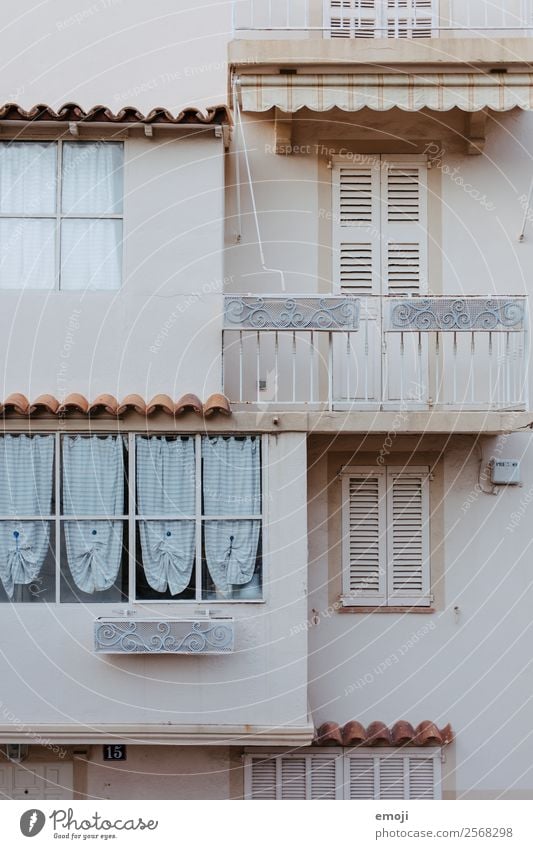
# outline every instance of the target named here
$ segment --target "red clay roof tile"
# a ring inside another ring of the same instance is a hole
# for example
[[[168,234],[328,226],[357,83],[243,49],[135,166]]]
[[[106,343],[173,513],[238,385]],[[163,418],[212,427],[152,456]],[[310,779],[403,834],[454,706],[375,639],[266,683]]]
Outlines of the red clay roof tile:
[[[17,103],[6,103],[0,106],[0,121],[40,122],[71,122],[123,124],[159,124],[176,125],[199,124],[213,125],[227,123],[231,123],[231,115],[227,106],[219,104],[208,108],[204,112],[194,107],[187,107],[175,115],[162,107],[156,107],[145,115],[135,107],[127,106],[114,113],[111,108],[103,105],[97,105],[86,111],[74,103],[67,103],[55,110],[50,105],[38,104],[26,110]]]
[[[175,404],[167,394],[157,394],[148,404],[139,394],[131,394],[125,397],[120,404],[114,396],[106,393],[99,395],[90,404],[84,395],[77,393],[71,393],[62,402],[50,394],[41,394],[30,404],[26,396],[20,393],[13,393],[0,404],[0,414],[37,415],[44,413],[51,415],[60,415],[64,414],[90,416],[106,413],[113,416],[122,416],[132,411],[142,415],[150,415],[161,412],[172,417],[190,411],[208,417],[218,413],[227,416],[231,415],[231,407],[227,398],[220,394],[211,395],[204,405],[194,393],[184,394]]]
[[[199,398],[195,394],[188,394],[184,395],[176,402],[175,409],[175,414],[179,415],[187,411],[191,411],[201,415],[203,412],[203,405]]]
[[[415,729],[409,722],[401,720],[397,722],[390,728],[382,722],[376,721],[372,723],[366,728],[360,723],[356,721],[350,721],[342,727],[333,722],[325,722],[318,728],[315,738],[315,745],[322,746],[336,746],[341,745],[346,747],[361,746],[393,746],[398,747],[408,745],[424,747],[431,746],[444,746],[453,741],[453,732],[450,724],[440,730],[435,723],[428,721],[421,722]]]
[[[58,409],[58,414],[60,415],[66,413],[76,413],[87,414],[89,405],[87,399],[82,395],[78,393],[70,393],[60,405]]]
[[[204,404],[203,411],[205,417],[209,417],[217,413],[228,416],[231,416],[231,408],[228,400],[224,395],[216,393],[210,396]]]
[[[29,411],[29,402],[25,395],[18,393],[13,393],[6,398],[3,403],[4,412],[14,412],[20,415],[28,415]]]
[[[107,394],[101,394],[89,405],[88,412],[89,415],[97,415],[104,412],[116,417],[119,404],[114,396]]]

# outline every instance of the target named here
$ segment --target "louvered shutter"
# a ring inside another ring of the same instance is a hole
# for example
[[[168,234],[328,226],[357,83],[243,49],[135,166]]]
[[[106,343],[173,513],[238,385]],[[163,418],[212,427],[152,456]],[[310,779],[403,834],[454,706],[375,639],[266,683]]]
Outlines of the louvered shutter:
[[[386,485],[385,472],[371,469],[362,469],[359,474],[348,474],[343,477],[343,543],[344,577],[343,598],[346,604],[363,606],[368,604],[373,605],[386,604]]]
[[[365,157],[365,164],[353,164],[348,160],[335,163],[333,171],[333,230],[334,270],[334,288],[342,293],[369,295],[380,293],[379,267],[380,263],[380,162],[379,157]]]
[[[274,800],[277,798],[276,793],[277,782],[276,767],[276,758],[270,758],[265,752],[265,756],[253,757],[247,757],[245,764],[245,780],[246,782],[245,793],[246,798],[256,800]]]
[[[371,754],[367,752],[348,753],[345,758],[345,798],[353,800],[366,800],[437,799],[440,795],[440,751],[433,750],[432,754],[398,753],[395,749]]]
[[[281,773],[281,798],[285,800],[306,800],[306,756],[301,757],[288,757],[280,759]]]
[[[428,469],[406,470],[387,467],[387,526],[388,604],[419,605],[428,605],[430,601],[429,535],[429,496]]]
[[[382,181],[381,191],[382,199],[382,259],[383,294],[411,295],[424,294],[427,290],[427,164],[411,156],[395,160],[383,160],[381,169]]]
[[[387,37],[392,38],[431,38],[437,23],[437,0],[383,0],[386,4],[386,17]]]
[[[375,30],[379,25],[382,0],[331,0],[327,5],[329,9],[329,34],[331,38],[374,38],[380,34]]]
[[[342,755],[333,755],[329,756],[307,756],[307,798],[313,800],[333,800],[337,798],[342,798]]]
[[[434,799],[438,797],[437,788],[437,761],[435,757],[411,757],[409,759],[408,775],[409,779],[409,799]]]

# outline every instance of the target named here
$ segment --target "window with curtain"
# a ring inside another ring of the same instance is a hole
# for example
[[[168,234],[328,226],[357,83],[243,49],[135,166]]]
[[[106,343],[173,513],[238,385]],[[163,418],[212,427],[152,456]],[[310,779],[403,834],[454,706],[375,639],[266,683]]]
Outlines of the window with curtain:
[[[0,438],[0,602],[116,603],[190,601],[256,601],[262,599],[262,465],[260,436],[229,436],[58,433],[31,435],[6,435]]]
[[[123,145],[119,142],[12,142],[0,142],[0,289],[73,289],[117,290],[121,282],[123,170]]]

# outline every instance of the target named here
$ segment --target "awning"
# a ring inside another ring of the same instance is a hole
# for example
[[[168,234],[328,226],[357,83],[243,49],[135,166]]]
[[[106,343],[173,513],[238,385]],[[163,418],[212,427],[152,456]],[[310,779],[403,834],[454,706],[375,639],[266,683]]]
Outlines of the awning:
[[[475,112],[487,109],[505,111],[518,107],[529,110],[533,109],[533,74],[523,73],[478,73],[465,74],[407,74],[401,73],[379,74],[315,74],[241,75],[240,80],[242,110],[250,112],[263,112],[275,107],[290,114],[304,108],[322,113],[336,107],[349,113],[366,107],[378,111],[385,111],[395,107],[412,112],[424,109],[447,111],[456,107],[468,112]]]

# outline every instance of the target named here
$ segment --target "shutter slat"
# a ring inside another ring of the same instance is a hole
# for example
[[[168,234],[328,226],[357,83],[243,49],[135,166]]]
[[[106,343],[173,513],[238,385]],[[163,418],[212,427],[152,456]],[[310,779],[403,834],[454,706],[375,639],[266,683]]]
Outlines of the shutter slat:
[[[404,757],[387,755],[379,758],[379,799],[404,799],[406,791],[405,784],[405,776]]]
[[[344,536],[345,566],[344,593],[352,603],[359,604],[385,602],[386,590],[385,553],[386,539],[385,505],[386,499],[384,474],[365,472],[360,475],[349,476],[344,483]]]
[[[382,182],[381,187],[384,207],[382,219],[383,232],[382,259],[386,293],[399,295],[404,294],[423,294],[427,288],[427,170],[425,164],[390,160],[382,170]]]
[[[395,598],[415,603],[425,600],[429,602],[429,507],[427,473],[401,472],[389,466],[387,491],[388,557],[389,566],[388,583],[388,594],[389,602]]]
[[[435,758],[409,757],[409,799],[435,799]]]
[[[336,163],[333,172],[333,245],[335,257],[335,271],[334,275],[336,288],[345,294],[363,294],[370,295],[379,293],[380,232],[380,186],[379,157],[365,156],[365,164]]]
[[[250,798],[256,800],[276,800],[276,758],[270,758],[265,757],[253,758],[251,764],[251,791]]]
[[[333,756],[326,758],[310,757],[309,762],[310,798],[313,800],[331,800],[336,798],[337,790],[337,758]]]
[[[306,800],[306,761],[305,757],[298,758],[293,757],[291,758],[281,758],[281,779],[282,783],[281,794],[281,798],[285,800]]]

